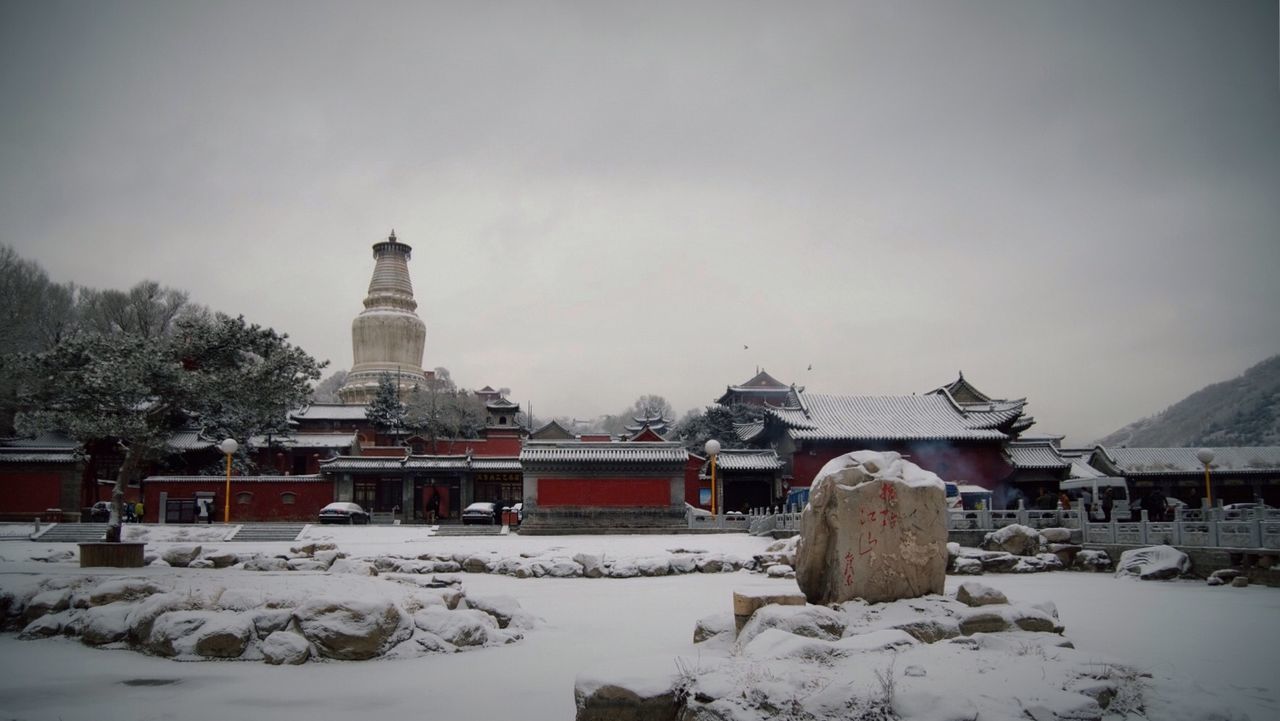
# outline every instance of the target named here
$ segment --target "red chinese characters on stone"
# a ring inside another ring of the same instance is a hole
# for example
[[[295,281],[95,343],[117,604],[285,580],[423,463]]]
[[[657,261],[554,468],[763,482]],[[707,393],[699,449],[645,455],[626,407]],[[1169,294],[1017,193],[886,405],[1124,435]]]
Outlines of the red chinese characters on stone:
[[[853,554],[846,551],[842,568],[842,574],[845,585],[853,585],[854,578],[853,565],[855,560]]]

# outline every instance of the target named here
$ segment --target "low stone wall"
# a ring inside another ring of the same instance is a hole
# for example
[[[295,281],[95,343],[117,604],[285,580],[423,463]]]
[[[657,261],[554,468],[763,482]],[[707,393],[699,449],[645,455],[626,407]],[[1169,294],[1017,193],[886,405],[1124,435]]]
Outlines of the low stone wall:
[[[683,509],[617,508],[581,507],[567,508],[561,507],[547,509],[541,508],[531,511],[527,510],[519,529],[520,535],[558,535],[584,533],[598,534],[685,533],[689,531]]]

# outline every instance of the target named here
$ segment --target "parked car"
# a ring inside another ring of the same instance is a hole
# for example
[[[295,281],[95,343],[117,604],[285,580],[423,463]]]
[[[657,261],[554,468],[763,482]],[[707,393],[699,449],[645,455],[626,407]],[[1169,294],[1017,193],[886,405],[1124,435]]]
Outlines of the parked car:
[[[93,522],[106,522],[110,519],[111,506],[110,502],[102,501],[98,501],[91,506],[90,513],[90,520]]]
[[[467,506],[462,512],[462,520],[464,524],[494,524],[496,521],[496,505],[491,502],[476,502]]]
[[[335,502],[327,505],[319,511],[319,523],[340,523],[353,525],[358,524],[368,524],[371,516],[359,504],[348,502]]]

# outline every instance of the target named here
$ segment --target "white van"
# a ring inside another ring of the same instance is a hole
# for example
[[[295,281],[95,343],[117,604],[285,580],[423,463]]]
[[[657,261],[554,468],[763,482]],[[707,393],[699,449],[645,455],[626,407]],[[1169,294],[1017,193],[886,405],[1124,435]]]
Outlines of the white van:
[[[1067,494],[1074,504],[1086,490],[1090,493],[1094,508],[1090,509],[1090,520],[1101,520],[1101,500],[1106,491],[1110,488],[1112,496],[1112,505],[1111,518],[1122,522],[1130,520],[1131,511],[1129,495],[1125,479],[1120,477],[1098,477],[1094,478],[1076,478],[1060,481],[1060,491]]]

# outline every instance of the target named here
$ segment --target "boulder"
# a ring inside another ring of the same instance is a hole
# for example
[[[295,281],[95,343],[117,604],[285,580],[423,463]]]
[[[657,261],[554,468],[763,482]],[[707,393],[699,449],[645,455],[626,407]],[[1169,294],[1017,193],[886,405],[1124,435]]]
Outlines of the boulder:
[[[310,655],[310,645],[304,637],[295,633],[284,631],[275,631],[262,640],[261,647],[264,661],[269,664],[278,665],[286,664],[293,665],[301,664],[307,661]]]
[[[794,568],[787,564],[775,564],[768,567],[766,574],[772,578],[795,578],[795,573]]]
[[[364,600],[321,598],[306,602],[294,610],[293,617],[298,629],[322,656],[343,660],[364,660],[378,656],[410,635],[411,629],[407,619],[395,604],[383,599]]]
[[[1237,577],[1243,574],[1241,570],[1233,568],[1226,568],[1213,571],[1209,576],[1210,585],[1219,585],[1225,583],[1229,583]],[[32,604],[36,601],[33,599]],[[1216,579],[1217,583],[1213,583]]]
[[[202,549],[201,545],[177,545],[164,550],[161,554],[161,559],[173,567],[186,567],[193,561],[200,556]]]
[[[959,557],[954,560],[953,565],[953,573],[957,575],[981,575],[984,571],[984,566],[981,560],[977,558],[965,557]]]
[[[979,559],[984,572],[998,573],[1009,572],[1013,570],[1018,565],[1021,560],[1019,556],[1005,552],[990,552],[982,555]]]
[[[246,614],[221,613],[214,616],[194,633],[192,650],[195,655],[207,658],[237,658],[244,653],[253,634],[252,621]]]
[[[732,634],[735,630],[734,618],[732,613],[720,613],[702,617],[696,621],[693,637],[693,643],[701,643],[723,634]]]
[[[296,571],[318,571],[322,572],[330,569],[328,565],[314,558],[308,557],[299,557],[286,560],[287,570]]]
[[[522,612],[519,602],[513,597],[505,595],[494,595],[490,596],[467,596],[465,600],[468,608],[480,610],[494,618],[499,628],[507,628],[513,620],[519,618]]]
[[[1151,546],[1126,551],[1121,554],[1115,573],[1116,577],[1127,576],[1136,576],[1143,580],[1160,580],[1176,578],[1191,571],[1191,559],[1183,552],[1169,546]]]
[[[666,557],[647,557],[638,559],[636,563],[638,569],[641,575],[648,577],[668,575],[671,571],[670,562]]]
[[[583,553],[578,553],[573,556],[573,561],[581,566],[583,570],[583,575],[588,578],[599,578],[604,574],[604,570],[602,558],[598,555]]]
[[[365,561],[361,561],[343,558],[334,561],[328,569],[329,573],[340,574],[349,574],[363,576],[378,576],[378,571],[374,564]]]
[[[1102,550],[1094,550],[1086,549],[1077,553],[1073,562],[1072,567],[1078,570],[1101,572],[1110,570],[1112,562],[1108,554]]]
[[[1248,576],[1240,575],[1232,579],[1230,585],[1233,587],[1239,587],[1241,588],[1249,586],[1250,581]]]
[[[766,605],[775,604],[795,606],[803,606],[807,603],[803,594],[787,593],[744,592],[735,591],[733,595],[733,609],[736,630],[740,631],[758,610]]]
[[[68,588],[47,590],[38,593],[27,603],[23,616],[26,621],[33,620],[47,614],[60,612],[69,608],[71,603],[72,591]]]
[[[134,604],[129,602],[118,602],[101,606],[95,606],[82,613],[80,631],[81,639],[84,643],[92,645],[101,645],[123,641],[128,637],[130,629],[128,621],[130,613],[134,608]]]
[[[811,487],[810,502],[801,514],[801,530],[796,552],[797,582],[809,602],[822,605],[860,598],[874,603],[943,592],[948,557],[947,550],[948,535],[944,484],[939,477],[907,461],[895,452],[856,451],[833,459],[818,474]]]
[[[669,562],[670,566],[672,572],[678,574],[687,574],[697,572],[697,557],[686,554],[678,554],[672,556]]]
[[[207,559],[199,558],[190,562],[187,567],[196,569],[215,568],[213,562]]]
[[[1040,529],[1039,533],[1047,543],[1065,544],[1070,543],[1072,535],[1072,529],[1061,527],[1053,527],[1049,528]]]
[[[110,604],[125,601],[139,600],[161,592],[160,588],[148,581],[126,578],[103,582],[90,590],[86,593],[74,596],[72,600],[72,606],[79,608],[85,608]]]
[[[413,623],[418,629],[435,635],[456,647],[481,646],[502,638],[498,632],[498,622],[490,615],[480,610],[468,609],[449,611],[435,607],[425,609],[414,614]]]
[[[963,614],[959,622],[959,629],[960,633],[967,636],[977,633],[994,633],[1006,631],[1011,628],[1011,623],[1001,611],[979,608]]]
[[[844,617],[840,614],[827,607],[810,605],[802,606],[770,604],[762,607],[754,613],[738,634],[738,642],[744,645],[750,643],[751,639],[769,629],[779,629],[795,636],[831,641],[837,640],[843,635],[846,625]]]
[[[149,643],[155,620],[164,614],[177,611],[194,610],[198,604],[192,595],[183,593],[163,593],[150,596],[134,605],[127,618],[130,639],[133,643],[144,646]]]
[[[468,556],[462,563],[462,570],[471,573],[484,573],[488,571],[489,556],[483,555],[477,555]]]
[[[1000,551],[1019,556],[1031,556],[1039,552],[1043,539],[1039,531],[1021,524],[1010,524],[985,535],[982,544],[983,549],[993,551]]]
[[[244,570],[269,572],[274,571],[284,571],[288,570],[287,561],[281,558],[258,555],[245,561],[243,566]]]
[[[974,607],[997,604],[1008,604],[1008,599],[1002,592],[980,583],[974,582],[965,582],[960,585],[956,594],[956,600],[968,606]]]
[[[614,668],[608,664],[589,672],[580,673],[575,680],[574,692],[576,709],[575,721],[675,721],[680,703],[680,679],[674,665],[667,659],[643,659],[617,663],[621,668]]]
[[[72,612],[68,610],[48,614],[35,618],[22,629],[17,637],[22,640],[45,638],[60,635],[71,630],[70,625],[72,621]]]
[[[150,626],[150,632],[143,643],[145,650],[156,655],[169,657],[194,655],[194,634],[211,619],[216,616],[216,612],[199,610],[165,612],[157,616]]]

